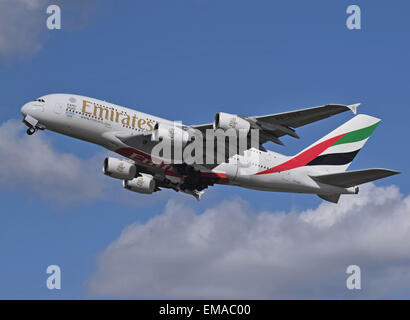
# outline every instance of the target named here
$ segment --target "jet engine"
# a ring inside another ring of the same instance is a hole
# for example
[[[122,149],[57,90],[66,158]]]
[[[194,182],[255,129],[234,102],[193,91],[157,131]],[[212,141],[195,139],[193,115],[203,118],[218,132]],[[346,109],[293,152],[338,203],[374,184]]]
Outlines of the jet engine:
[[[152,194],[155,190],[156,183],[152,175],[146,174],[140,174],[142,175],[131,180],[123,180],[123,187],[128,190],[140,193],[147,194]]]
[[[154,128],[151,138],[152,141],[159,141],[159,137],[166,141],[172,144],[178,141],[183,148],[189,141],[189,133],[185,130],[180,127],[180,126],[163,123],[157,123]]]
[[[215,115],[213,126],[214,130],[219,129],[227,130],[230,129],[235,129],[238,133],[239,131],[240,130],[246,130],[247,133],[249,133],[250,127],[250,123],[246,120],[236,115],[220,112]]]
[[[103,169],[103,173],[113,178],[130,180],[134,178],[136,174],[136,168],[135,164],[128,162],[128,161],[110,157],[108,157],[104,160]]]

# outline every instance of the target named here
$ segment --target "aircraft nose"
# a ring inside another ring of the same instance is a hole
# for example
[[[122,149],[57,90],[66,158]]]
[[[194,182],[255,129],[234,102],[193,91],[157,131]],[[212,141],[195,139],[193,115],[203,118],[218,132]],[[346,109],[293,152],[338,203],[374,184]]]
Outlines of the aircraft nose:
[[[21,108],[21,113],[24,115],[22,116],[26,116],[28,113],[31,107],[31,103],[28,103],[24,104]]]

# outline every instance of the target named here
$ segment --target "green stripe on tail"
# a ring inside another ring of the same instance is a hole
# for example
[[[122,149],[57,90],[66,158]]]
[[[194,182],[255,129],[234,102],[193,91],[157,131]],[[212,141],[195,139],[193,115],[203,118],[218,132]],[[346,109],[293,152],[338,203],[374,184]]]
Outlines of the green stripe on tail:
[[[368,127],[353,131],[346,134],[343,137],[333,144],[333,146],[336,145],[360,141],[368,138],[373,132],[379,123],[380,121]]]

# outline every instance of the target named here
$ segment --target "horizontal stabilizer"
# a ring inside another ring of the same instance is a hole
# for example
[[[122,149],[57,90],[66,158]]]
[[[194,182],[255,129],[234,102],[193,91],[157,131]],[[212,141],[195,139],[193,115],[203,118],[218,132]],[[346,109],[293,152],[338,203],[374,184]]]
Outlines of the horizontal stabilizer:
[[[330,174],[315,176],[310,177],[319,182],[324,183],[335,186],[346,187],[346,188],[358,185],[372,181],[391,176],[400,173],[396,171],[385,169],[366,169],[362,170],[359,170]]]

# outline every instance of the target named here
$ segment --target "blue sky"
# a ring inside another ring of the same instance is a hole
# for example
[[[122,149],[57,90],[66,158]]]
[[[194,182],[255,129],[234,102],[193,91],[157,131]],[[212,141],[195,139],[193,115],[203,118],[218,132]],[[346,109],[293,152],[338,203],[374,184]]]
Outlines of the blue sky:
[[[410,186],[406,171],[409,158],[407,144],[410,91],[408,59],[410,55],[408,14],[410,5],[407,1],[386,2],[354,1],[362,9],[362,29],[351,31],[346,28],[346,8],[353,1],[208,1],[204,0],[140,1],[58,1],[50,2],[62,5],[62,30],[49,31],[45,26],[47,0],[40,0],[38,7],[27,9],[22,0],[20,10],[14,9],[8,0],[3,5],[0,32],[0,74],[1,86],[0,119],[2,124],[11,119],[21,119],[20,108],[24,103],[44,94],[61,92],[80,94],[101,99],[188,124],[210,123],[215,113],[221,111],[246,115],[260,115],[332,103],[350,104],[361,102],[359,112],[376,116],[384,120],[349,169],[382,167],[400,170],[403,174],[375,183],[379,188],[394,184],[403,195],[408,195]],[[96,161],[83,178],[105,184],[112,190],[102,196],[63,201],[65,190],[47,195],[42,181],[20,178],[13,184],[1,179],[0,268],[0,298],[79,298],[100,296],[88,288],[90,280],[96,271],[98,258],[105,249],[118,238],[125,227],[137,221],[144,224],[150,219],[166,212],[170,200],[182,203],[199,214],[225,201],[245,201],[251,212],[273,211],[294,212],[318,207],[322,201],[315,196],[257,192],[233,187],[215,186],[199,204],[192,198],[169,191],[150,197],[121,190],[121,184],[102,176],[100,163]],[[284,138],[285,146],[269,145],[273,150],[293,155],[353,116],[347,113],[297,130],[302,139]],[[91,158],[103,159],[106,152],[99,147],[50,132],[41,132],[41,143],[46,143],[58,155],[68,153],[88,163],[94,163]],[[57,263],[62,269],[62,291],[50,291],[45,286],[46,266]],[[391,290],[382,297],[406,296],[406,292]],[[16,141],[28,143],[22,125]],[[22,148],[21,153],[29,160],[31,153]],[[32,19],[29,26],[24,18],[28,13]],[[112,297],[123,296],[114,292],[104,296]],[[328,297],[340,297],[345,295],[330,293]]]

